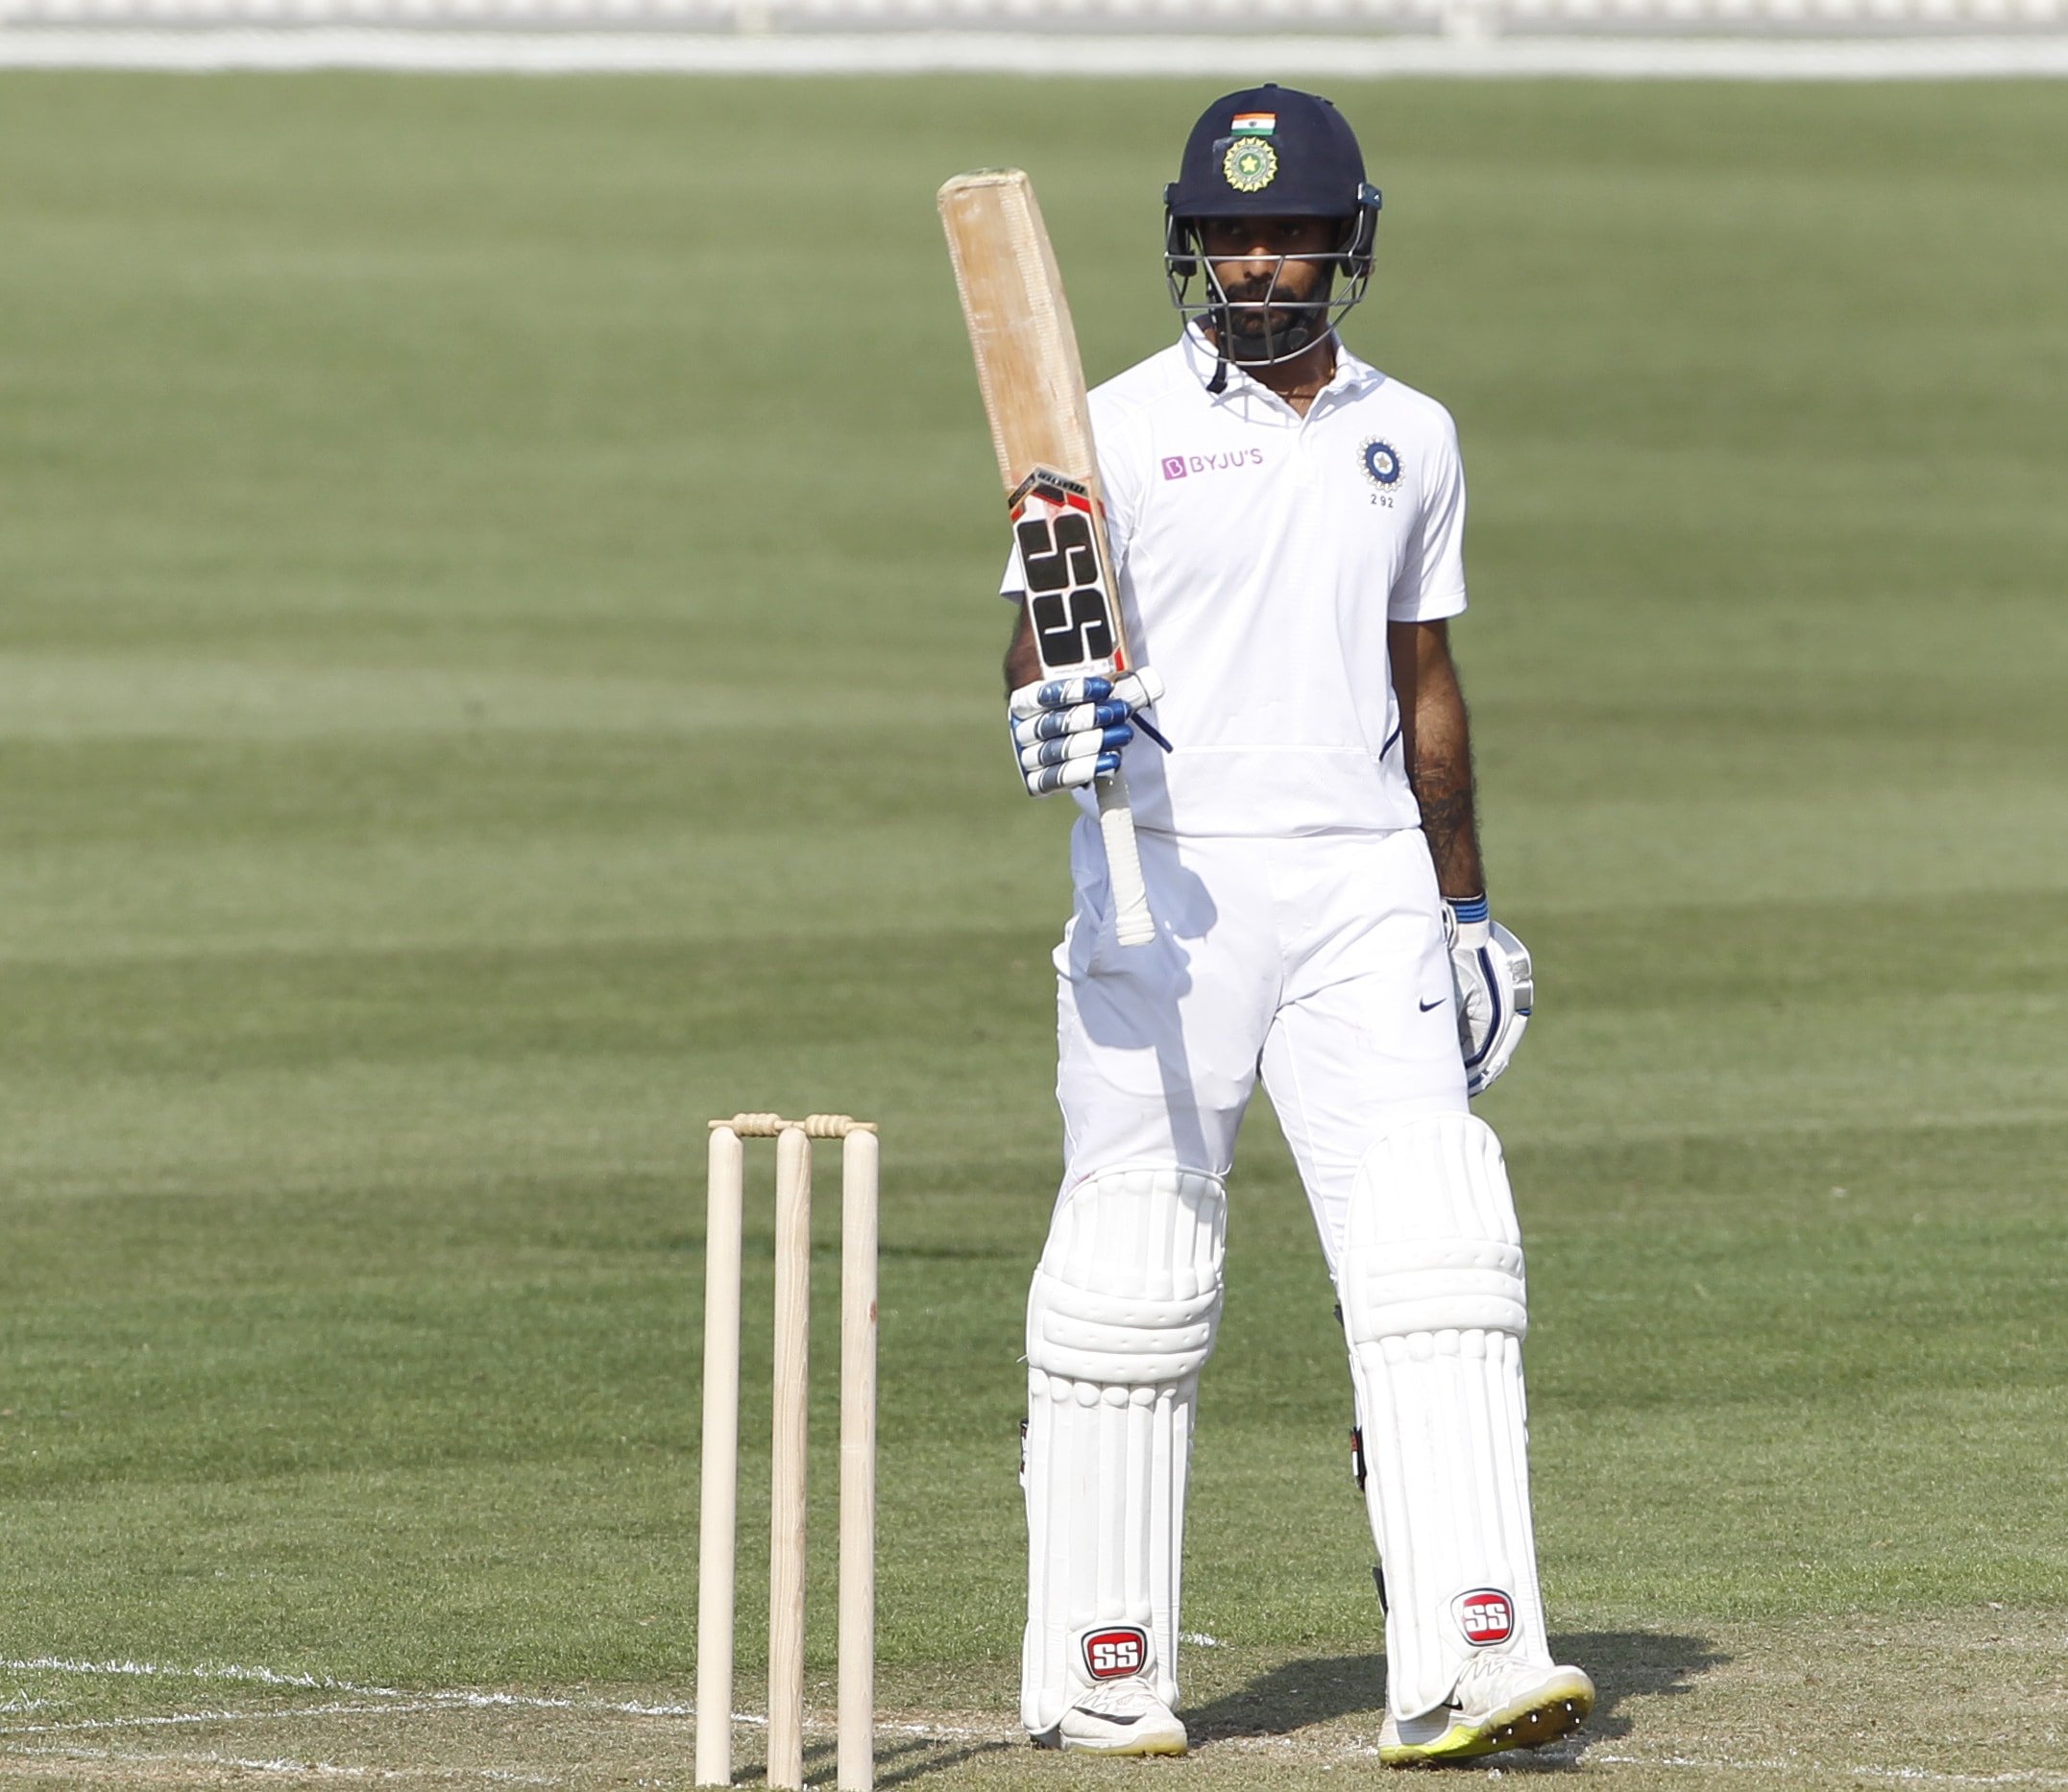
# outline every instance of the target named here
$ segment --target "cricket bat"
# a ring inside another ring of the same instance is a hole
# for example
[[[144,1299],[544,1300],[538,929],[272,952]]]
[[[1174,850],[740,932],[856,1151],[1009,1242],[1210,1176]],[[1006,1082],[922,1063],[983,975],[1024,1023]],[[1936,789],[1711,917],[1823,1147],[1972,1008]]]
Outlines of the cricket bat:
[[[940,188],[938,201],[999,468],[1027,582],[1030,612],[1044,674],[1117,676],[1131,668],[1116,590],[1081,359],[1062,283],[1029,177],[1020,170],[982,170],[953,178]],[[1146,944],[1156,936],[1125,783],[1117,770],[1095,783],[1118,941],[1125,945]]]

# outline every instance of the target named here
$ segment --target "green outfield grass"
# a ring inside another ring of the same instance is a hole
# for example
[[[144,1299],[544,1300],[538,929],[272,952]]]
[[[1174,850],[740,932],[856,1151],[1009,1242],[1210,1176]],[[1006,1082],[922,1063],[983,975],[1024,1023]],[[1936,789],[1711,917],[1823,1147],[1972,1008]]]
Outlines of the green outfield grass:
[[[431,1785],[511,1772],[571,1785],[688,1782],[686,1721],[693,1670],[702,1122],[745,1105],[875,1115],[885,1143],[881,1661],[889,1773],[914,1784],[1117,1784],[1010,1745],[1019,1612],[1019,1311],[1057,1173],[1048,953],[1067,902],[1062,813],[1016,795],[998,717],[997,493],[930,197],[960,167],[1021,161],[1039,179],[1095,377],[1166,341],[1157,191],[1207,85],[2,77],[0,88],[0,1780],[175,1784],[355,1766]],[[1532,1247],[1532,1391],[1540,1538],[1554,1628],[1604,1684],[1586,1772],[1627,1785],[1837,1783],[1863,1770],[2068,1777],[2068,782],[2065,778],[2068,113],[2059,85],[1787,87],[1426,83],[1339,91],[1388,193],[1377,282],[1353,345],[1454,408],[1472,482],[1472,614],[1455,635],[1474,703],[1496,908],[1537,951],[1541,1010],[1520,1066],[1483,1106],[1505,1139]],[[1284,1150],[1260,1102],[1235,1175],[1227,1321],[1203,1394],[1190,1559],[1188,1713],[1206,1747],[1157,1780],[1318,1786],[1367,1764],[1382,1667],[1329,1295]],[[742,1608],[756,1609],[768,1368],[749,1327]],[[769,1279],[766,1222],[749,1229],[749,1309]]]

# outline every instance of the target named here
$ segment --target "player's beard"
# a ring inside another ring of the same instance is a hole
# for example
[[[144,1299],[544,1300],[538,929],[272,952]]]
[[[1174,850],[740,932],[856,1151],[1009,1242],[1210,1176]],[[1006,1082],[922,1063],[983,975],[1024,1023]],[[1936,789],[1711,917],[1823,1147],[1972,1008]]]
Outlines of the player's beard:
[[[1217,345],[1229,360],[1239,365],[1266,364],[1293,357],[1326,335],[1332,270],[1310,263],[1282,261],[1274,274],[1255,277],[1221,289],[1224,303],[1214,307]],[[1310,297],[1301,298],[1287,290],[1286,272],[1294,266],[1311,274],[1315,284]]]

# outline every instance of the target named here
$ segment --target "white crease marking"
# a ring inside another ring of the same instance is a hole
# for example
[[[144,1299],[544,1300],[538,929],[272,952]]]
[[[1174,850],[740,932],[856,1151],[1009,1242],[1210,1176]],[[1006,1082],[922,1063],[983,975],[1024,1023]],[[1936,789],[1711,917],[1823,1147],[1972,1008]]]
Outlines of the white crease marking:
[[[188,1666],[129,1659],[94,1660],[57,1657],[0,1659],[0,1670],[80,1676],[216,1681],[295,1689],[335,1691],[385,1703],[370,1705],[331,1704],[269,1710],[216,1710],[0,1728],[0,1738],[131,1729],[183,1727],[221,1722],[290,1721],[340,1715],[397,1715],[463,1709],[524,1709],[585,1711],[655,1718],[693,1717],[693,1704],[606,1700],[452,1689],[419,1692],[345,1681],[327,1675],[284,1672],[258,1665],[229,1663]],[[959,1740],[991,1738],[1002,1732],[966,1727],[905,1723],[878,1725],[884,1732]],[[752,1728],[766,1728],[766,1713],[734,1712],[732,1722]],[[814,1733],[834,1731],[834,1723],[807,1718],[806,1729]],[[36,1700],[22,1710],[45,1704]]]
[[[0,1670],[99,1676],[183,1678],[243,1682],[292,1688],[332,1690],[381,1696],[404,1696],[395,1689],[354,1684],[324,1676],[281,1673],[265,1667],[230,1664],[186,1667],[131,1660],[89,1661],[51,1656],[13,1659],[0,1659]]]
[[[397,1715],[450,1708],[437,1701],[417,1702],[386,1702],[369,1705],[334,1703],[316,1707],[288,1707],[278,1710],[236,1710],[227,1709],[113,1718],[86,1719],[0,1728],[0,1738],[199,1726],[207,1724],[301,1720],[341,1715]]]
[[[416,1693],[398,1688],[351,1682],[325,1675],[290,1673],[247,1664],[207,1664],[188,1666],[132,1660],[91,1660],[52,1657],[0,1659],[0,1670],[102,1677],[186,1679],[241,1683],[284,1688],[330,1691],[376,1699],[427,1701],[449,1707],[596,1710],[641,1716],[691,1716],[695,1708],[688,1704],[649,1704],[637,1701],[578,1700],[561,1697],[451,1689]],[[736,1712],[735,1722],[766,1724],[766,1717]]]
[[[164,1754],[73,1747],[24,1748],[9,1751],[14,1755],[56,1758],[143,1763],[181,1762],[220,1766],[258,1773],[387,1780],[413,1779],[480,1780],[496,1783],[547,1786],[561,1783],[556,1778],[509,1770],[433,1767],[383,1769],[323,1761],[304,1761],[291,1757],[255,1758],[228,1756],[215,1751]]]
[[[1002,1728],[984,1728],[906,1722],[900,1723],[878,1722],[874,1727],[877,1734],[893,1734],[948,1740],[975,1740],[1006,1742],[1024,1734],[1017,1731],[1009,1731]]]

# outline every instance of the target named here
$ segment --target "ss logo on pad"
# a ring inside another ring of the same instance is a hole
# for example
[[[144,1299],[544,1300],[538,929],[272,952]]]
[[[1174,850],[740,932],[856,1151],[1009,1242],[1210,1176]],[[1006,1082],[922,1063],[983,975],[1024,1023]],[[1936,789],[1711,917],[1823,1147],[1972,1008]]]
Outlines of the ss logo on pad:
[[[1087,1672],[1095,1682],[1124,1677],[1142,1672],[1148,1661],[1147,1633],[1138,1626],[1109,1628],[1088,1633],[1083,1640],[1083,1653]]]
[[[1515,1621],[1512,1600],[1505,1592],[1495,1588],[1482,1588],[1460,1595],[1454,1603],[1454,1610],[1467,1641],[1479,1648],[1506,1642],[1514,1633]]]

